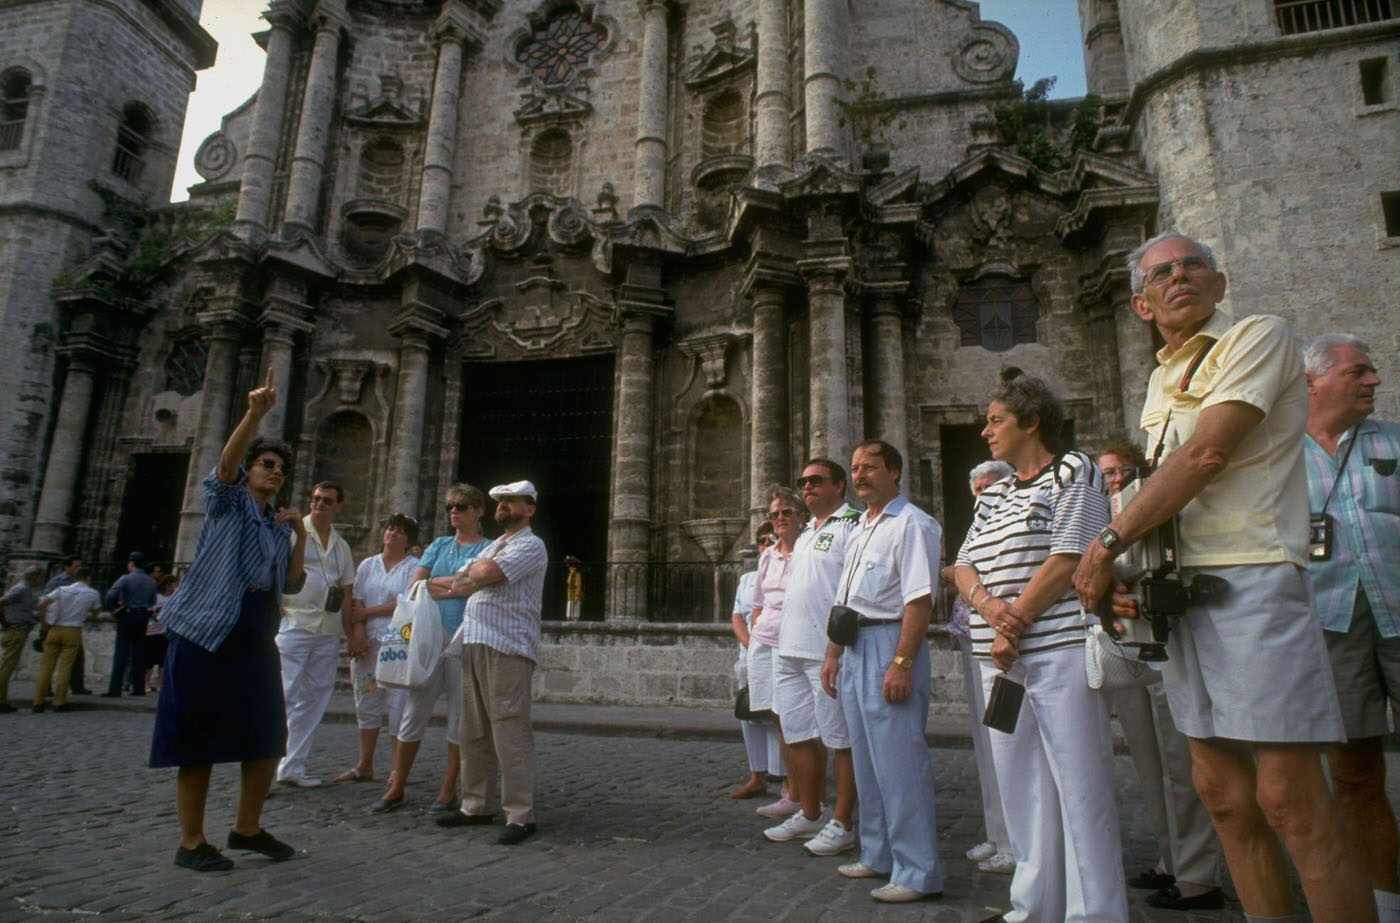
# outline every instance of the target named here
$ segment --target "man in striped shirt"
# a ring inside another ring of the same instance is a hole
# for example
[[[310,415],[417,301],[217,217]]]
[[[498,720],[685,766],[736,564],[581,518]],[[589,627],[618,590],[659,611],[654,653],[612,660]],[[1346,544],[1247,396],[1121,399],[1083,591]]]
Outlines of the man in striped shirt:
[[[1395,471],[1400,452],[1400,424],[1371,418],[1379,379],[1363,342],[1348,334],[1330,334],[1309,339],[1303,350],[1308,396],[1308,420],[1304,446],[1309,507],[1314,517],[1326,516],[1331,548],[1309,560],[1309,583],[1313,609],[1321,624],[1338,691],[1347,741],[1326,748],[1337,801],[1347,830],[1359,848],[1370,874],[1381,920],[1400,920],[1400,891],[1396,820],[1385,793],[1386,770],[1382,742],[1388,732],[1386,705],[1400,706],[1400,523],[1400,475]]]
[[[505,532],[459,574],[452,588],[468,593],[462,628],[462,702],[461,711],[462,795],[460,811],[437,820],[441,827],[489,824],[494,816],[486,810],[499,772],[501,780],[501,803],[507,824],[497,842],[515,846],[536,832],[534,810],[535,768],[530,714],[531,682],[539,643],[542,594],[547,558],[544,542],[530,529],[537,507],[537,490],[530,481],[520,481],[491,488],[489,494],[497,503],[494,520]]]

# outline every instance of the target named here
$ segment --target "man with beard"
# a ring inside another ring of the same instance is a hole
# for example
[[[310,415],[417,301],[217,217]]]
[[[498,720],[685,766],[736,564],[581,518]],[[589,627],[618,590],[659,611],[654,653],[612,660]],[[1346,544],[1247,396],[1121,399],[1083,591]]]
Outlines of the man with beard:
[[[450,827],[491,823],[494,815],[487,810],[498,774],[501,779],[501,805],[507,823],[497,842],[515,846],[537,830],[533,809],[535,770],[530,712],[531,681],[539,644],[542,594],[547,558],[544,542],[530,528],[537,508],[537,490],[530,481],[520,481],[491,488],[488,495],[497,502],[495,520],[505,533],[457,575],[453,591],[468,593],[461,632],[462,644],[461,770],[462,794],[460,811],[438,819],[439,826]]]

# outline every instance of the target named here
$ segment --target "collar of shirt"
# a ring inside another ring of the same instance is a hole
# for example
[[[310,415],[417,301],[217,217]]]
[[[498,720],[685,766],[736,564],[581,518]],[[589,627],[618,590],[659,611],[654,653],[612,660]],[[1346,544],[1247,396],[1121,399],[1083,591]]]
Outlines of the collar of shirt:
[[[1159,365],[1167,365],[1173,356],[1184,351],[1186,355],[1194,356],[1206,337],[1218,340],[1235,325],[1233,318],[1222,310],[1216,309],[1201,328],[1175,351],[1167,344],[1157,351],[1156,358]]]
[[[819,521],[815,519],[810,520],[804,527],[803,531],[815,533],[831,522],[838,519],[843,515],[854,511],[849,503],[843,501],[838,508],[833,511]]]
[[[862,518],[863,527],[870,528],[882,518],[886,516],[897,516],[909,504],[907,498],[902,492],[898,492],[883,508],[878,516],[873,519],[869,516],[871,511],[867,508]]]

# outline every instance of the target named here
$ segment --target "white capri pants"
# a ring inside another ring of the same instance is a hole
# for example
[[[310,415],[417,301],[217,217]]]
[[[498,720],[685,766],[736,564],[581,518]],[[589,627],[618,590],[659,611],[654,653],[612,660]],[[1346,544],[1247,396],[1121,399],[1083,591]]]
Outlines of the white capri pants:
[[[403,688],[382,686],[375,681],[374,674],[381,645],[381,637],[390,620],[388,615],[367,620],[365,629],[369,647],[366,654],[352,662],[352,681],[355,703],[357,726],[360,730],[379,729],[384,723],[387,714],[387,725],[392,735],[397,736],[401,723],[408,692]]]
[[[440,657],[428,682],[423,688],[405,690],[407,696],[397,737],[400,741],[412,743],[422,740],[435,706],[439,698],[445,695],[447,699],[447,743],[459,746],[459,719],[461,703],[461,661],[456,658]]]

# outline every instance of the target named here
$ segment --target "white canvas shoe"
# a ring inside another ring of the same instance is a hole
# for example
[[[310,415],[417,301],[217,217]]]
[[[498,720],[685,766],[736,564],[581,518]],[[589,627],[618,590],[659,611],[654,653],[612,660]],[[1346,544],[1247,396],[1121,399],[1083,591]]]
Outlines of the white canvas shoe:
[[[1016,863],[1014,858],[1010,853],[998,852],[992,856],[978,863],[979,870],[984,872],[1000,874],[1014,874]]]
[[[968,849],[965,854],[967,859],[976,862],[980,862],[990,858],[998,852],[996,844],[989,841],[984,841]]]
[[[819,813],[817,818],[808,820],[799,809],[782,823],[776,826],[765,829],[763,833],[766,838],[775,842],[782,842],[794,839],[811,837],[820,832],[827,825],[828,817],[827,813]]]
[[[889,883],[869,892],[875,901],[890,903],[899,903],[916,901],[931,896],[908,887],[893,883]]]
[[[833,818],[821,830],[817,836],[803,844],[803,849],[813,856],[832,856],[853,849],[856,841],[855,833],[852,829]]]
[[[854,879],[880,877],[887,877],[888,873],[883,873],[860,862],[839,865],[836,872],[843,877]]]

